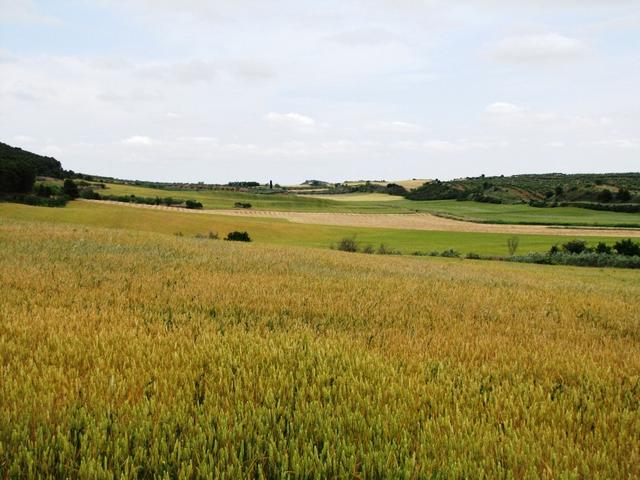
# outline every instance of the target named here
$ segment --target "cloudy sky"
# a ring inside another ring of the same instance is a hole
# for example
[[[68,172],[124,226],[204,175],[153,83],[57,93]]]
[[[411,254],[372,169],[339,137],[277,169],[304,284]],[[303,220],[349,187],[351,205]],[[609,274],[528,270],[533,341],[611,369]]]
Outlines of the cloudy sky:
[[[60,159],[66,168],[88,173],[138,179],[222,182],[242,179],[291,183],[311,179],[338,180],[353,179],[455,178],[461,176],[539,172],[640,171],[640,1],[634,0],[330,0],[323,2],[296,0],[0,0],[0,141]]]

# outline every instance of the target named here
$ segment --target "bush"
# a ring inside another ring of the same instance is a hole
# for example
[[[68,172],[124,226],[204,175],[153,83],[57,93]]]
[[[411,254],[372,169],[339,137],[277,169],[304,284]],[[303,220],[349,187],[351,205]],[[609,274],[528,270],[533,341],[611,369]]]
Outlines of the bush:
[[[631,194],[629,190],[625,188],[620,188],[617,193],[616,196],[616,200],[620,202],[627,202],[631,200]]]
[[[362,253],[369,254],[374,254],[375,252],[375,250],[372,245],[369,244],[362,248]]]
[[[72,199],[75,199],[79,197],[79,191],[78,187],[74,181],[70,179],[66,179],[64,180],[63,189],[63,193],[67,196]]]
[[[44,197],[47,198],[52,196],[53,192],[51,188],[47,185],[41,183],[36,186],[35,190],[35,194],[40,197]]]
[[[603,242],[599,242],[595,248],[595,252],[599,254],[611,254],[612,252],[612,247]]]
[[[356,241],[355,237],[344,237],[339,241],[337,246],[337,250],[347,252],[358,252],[358,244]]]
[[[56,207],[64,207],[68,201],[68,197],[64,196],[41,197],[31,194],[12,194],[0,196],[0,199],[11,202],[25,204],[33,206]]]
[[[613,198],[613,195],[611,191],[607,189],[604,189],[599,192],[597,197],[600,202],[606,203],[610,202]]]
[[[91,189],[90,188],[80,189],[80,197],[84,199],[87,199],[98,200],[101,198],[99,194]]]
[[[241,231],[231,231],[233,232],[229,232],[224,240],[229,241],[233,241],[250,242],[252,241],[248,233],[249,232],[244,231],[240,232]]]
[[[458,258],[461,256],[459,252],[458,252],[453,249],[449,249],[444,251],[440,254],[440,256],[448,258]]]
[[[519,244],[519,238],[516,236],[512,236],[514,237],[510,237],[507,241],[507,244],[509,255],[513,256],[516,252],[518,248]]]
[[[208,235],[208,239],[214,240],[218,240],[219,238],[219,236],[217,232],[209,231]]]
[[[594,267],[631,268],[635,269],[640,268],[640,256],[631,256],[608,254],[601,254],[586,251],[579,254],[559,253],[551,255],[539,253],[531,253],[524,256],[504,257],[503,260],[518,262],[554,265],[564,265],[588,267]]]
[[[235,202],[234,205],[235,208],[242,208],[247,209],[252,208],[252,207],[251,203]]]
[[[192,200],[186,200],[185,204],[187,209],[202,209],[203,207],[202,203]]]
[[[482,258],[480,255],[472,252],[470,252],[466,254],[465,258],[468,259],[473,259],[478,260]]]
[[[395,255],[400,254],[400,252],[395,250],[394,250],[382,242],[377,249],[377,254],[382,255]]]
[[[572,254],[579,254],[587,250],[587,246],[586,241],[582,240],[572,240],[562,245],[562,250],[567,253]]]
[[[640,256],[640,243],[636,243],[629,239],[624,239],[615,243],[613,247],[619,255],[634,256]]]

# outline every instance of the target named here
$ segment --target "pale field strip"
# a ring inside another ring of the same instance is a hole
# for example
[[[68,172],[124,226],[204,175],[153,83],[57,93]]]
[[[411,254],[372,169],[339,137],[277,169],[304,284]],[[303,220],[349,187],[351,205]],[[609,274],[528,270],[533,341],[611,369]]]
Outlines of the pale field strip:
[[[387,202],[392,201],[398,201],[402,199],[399,197],[386,194],[374,193],[365,193],[363,194],[298,194],[299,197],[329,200],[333,200],[343,202],[356,202],[379,201]]]
[[[198,214],[234,216],[248,218],[266,218],[287,220],[293,223],[357,227],[415,230],[484,233],[526,234],[568,236],[604,236],[640,238],[640,229],[606,228],[582,228],[539,225],[490,224],[467,222],[440,217],[426,213],[383,214],[297,212],[248,210],[241,209],[235,210],[216,209],[196,210],[158,205],[133,204],[113,201],[91,200],[82,200],[97,203],[106,203],[128,207],[140,208]]]

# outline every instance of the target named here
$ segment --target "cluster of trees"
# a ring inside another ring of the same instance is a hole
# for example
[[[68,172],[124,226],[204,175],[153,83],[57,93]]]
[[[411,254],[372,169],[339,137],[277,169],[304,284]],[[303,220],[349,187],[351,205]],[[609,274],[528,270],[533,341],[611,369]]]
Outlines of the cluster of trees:
[[[3,158],[0,161],[0,194],[15,193],[28,193],[32,191],[36,176],[36,171],[34,167],[27,163]]]
[[[615,254],[625,256],[640,256],[640,243],[635,242],[631,239],[624,239],[616,242],[611,246],[603,242],[599,242],[593,247],[588,246],[587,242],[583,240],[572,240],[565,243],[560,246],[556,245],[552,246],[549,252],[550,256],[562,253],[576,255],[587,253],[604,254],[608,255]]]
[[[60,162],[50,157],[41,156],[0,142],[0,197],[5,200],[33,205],[52,206],[64,206],[68,200],[78,197],[78,187],[71,179],[67,178],[62,187],[55,185],[35,184],[38,176],[48,177],[60,179],[73,175],[72,171],[64,171]]]
[[[144,204],[151,205],[179,206],[184,204],[185,208],[190,209],[202,209],[203,205],[201,202],[193,200],[174,199],[173,197],[166,197],[162,198],[158,197],[142,197],[134,195],[105,195],[97,192],[90,188],[84,188],[80,190],[80,197],[87,199],[113,201],[125,203]]]

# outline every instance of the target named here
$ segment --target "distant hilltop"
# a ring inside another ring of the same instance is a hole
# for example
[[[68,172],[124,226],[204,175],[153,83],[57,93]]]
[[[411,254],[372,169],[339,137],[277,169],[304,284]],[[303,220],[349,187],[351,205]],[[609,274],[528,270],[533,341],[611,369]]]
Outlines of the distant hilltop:
[[[155,182],[139,180],[124,180],[108,177],[87,175],[64,170],[58,160],[0,143],[0,180],[7,180],[21,169],[39,177],[70,178],[180,190],[222,189],[258,193],[332,194],[353,193],[381,193],[404,197],[410,200],[453,200],[505,204],[527,203],[533,206],[576,206],[621,211],[635,212],[640,210],[640,173],[565,174],[561,173],[533,174],[469,177],[446,181],[422,179],[388,181],[384,180],[354,180],[335,183],[314,179],[306,180],[297,186],[283,186],[270,182],[262,183],[255,181],[236,181],[225,184],[217,184],[169,182]]]

